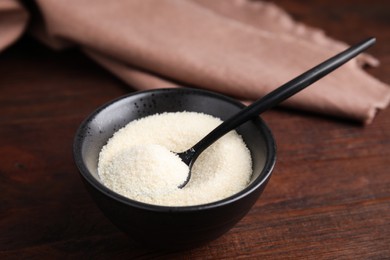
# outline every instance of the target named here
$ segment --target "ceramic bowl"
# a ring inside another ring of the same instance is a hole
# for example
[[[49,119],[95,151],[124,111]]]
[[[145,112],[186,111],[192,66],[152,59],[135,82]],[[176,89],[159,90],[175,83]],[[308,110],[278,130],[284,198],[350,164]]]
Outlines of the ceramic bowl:
[[[133,120],[153,114],[165,112],[190,111],[206,113],[224,120],[241,110],[245,106],[231,98],[212,92],[189,88],[179,88],[175,89],[161,89],[136,92],[112,101],[100,107],[83,121],[76,134],[73,148],[75,162],[86,187],[101,210],[118,228],[126,233],[135,241],[144,245],[161,248],[192,248],[213,240],[224,234],[246,215],[263,191],[271,175],[276,159],[276,151],[274,139],[269,129],[259,116],[236,129],[243,138],[251,153],[253,164],[253,173],[250,184],[240,192],[222,200],[207,204],[193,206],[171,207],[151,205],[132,200],[116,193],[103,185],[99,179],[97,171],[98,156],[101,149],[115,132]]]

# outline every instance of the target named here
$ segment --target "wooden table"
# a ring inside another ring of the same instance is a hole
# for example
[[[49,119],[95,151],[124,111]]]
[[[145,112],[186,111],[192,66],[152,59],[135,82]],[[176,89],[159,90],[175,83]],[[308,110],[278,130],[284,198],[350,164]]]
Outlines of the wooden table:
[[[109,100],[133,90],[75,50],[60,52],[51,51],[26,37],[0,55],[0,258],[62,258],[66,257],[111,258],[159,257],[180,258],[246,258],[279,259],[285,258],[356,259],[390,259],[390,109],[380,112],[372,125],[365,127],[352,122],[279,109],[267,112],[264,118],[273,131],[278,144],[278,162],[270,182],[261,198],[246,217],[227,234],[203,247],[183,252],[170,252],[144,249],[133,244],[102,215],[84,188],[72,158],[72,144],[73,136],[82,119],[98,106]],[[378,38],[378,44],[368,52],[379,58],[383,65],[368,72],[390,84],[390,6],[388,0],[330,1],[284,1],[276,1],[300,21],[322,28],[331,36],[352,43],[372,34]]]

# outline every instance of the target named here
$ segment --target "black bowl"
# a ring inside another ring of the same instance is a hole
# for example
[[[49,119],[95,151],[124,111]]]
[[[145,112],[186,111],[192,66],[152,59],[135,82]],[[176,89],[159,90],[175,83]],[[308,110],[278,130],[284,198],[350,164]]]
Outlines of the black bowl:
[[[97,172],[98,156],[101,149],[106,143],[113,133],[133,120],[153,114],[165,112],[190,111],[202,112],[225,120],[242,109],[244,105],[226,96],[203,90],[187,88],[179,88],[177,89],[161,89],[137,92],[114,100],[104,105],[91,114],[81,125],[77,132],[74,142],[74,157],[84,183],[99,207],[108,218],[121,230],[125,232],[136,241],[149,246],[163,248],[189,248],[197,246],[217,238],[229,230],[242,218],[246,215],[263,191],[271,175],[276,159],[276,150],[273,136],[264,122],[258,117],[244,124],[235,130],[243,137],[251,153],[253,164],[253,175],[250,183],[245,189],[234,195],[222,200],[207,204],[193,206],[171,207],[151,205],[132,200],[118,194],[103,185],[99,180]]]

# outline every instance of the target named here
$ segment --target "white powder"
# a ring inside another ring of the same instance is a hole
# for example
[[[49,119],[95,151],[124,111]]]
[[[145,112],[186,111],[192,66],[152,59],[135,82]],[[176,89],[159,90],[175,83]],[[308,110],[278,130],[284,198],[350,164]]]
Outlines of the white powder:
[[[189,170],[188,166],[176,155],[160,145],[152,145],[135,145],[121,151],[113,156],[112,160],[101,169],[100,175],[104,178],[106,185],[121,193],[120,190],[130,190],[131,194],[131,198],[142,201],[144,197],[151,197],[160,196],[172,192],[179,186],[184,183],[187,178]]]
[[[222,122],[220,119],[205,114],[192,112],[177,112],[153,115],[131,122],[126,126],[118,131],[114,135],[102,149],[99,156],[98,173],[103,184],[118,193],[131,199],[151,204],[170,206],[184,206],[204,204],[216,201],[230,196],[245,188],[249,181],[252,173],[252,165],[250,153],[242,139],[234,130],[230,132],[221,138],[203,152],[198,158],[192,168],[190,181],[183,189],[177,188],[186,179],[188,168],[172,151],[178,153],[186,150],[191,147]]]

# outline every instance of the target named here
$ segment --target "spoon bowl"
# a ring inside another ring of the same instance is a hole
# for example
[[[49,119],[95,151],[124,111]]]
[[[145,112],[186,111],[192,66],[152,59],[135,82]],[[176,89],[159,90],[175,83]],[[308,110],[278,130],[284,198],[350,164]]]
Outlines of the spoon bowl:
[[[189,166],[189,172],[185,181],[178,188],[182,188],[190,181],[191,175],[191,168],[198,156],[208,147],[225,134],[263,112],[275,106],[281,102],[297,93],[325,76],[333,71],[371,46],[376,42],[376,38],[370,37],[319,64],[277,88],[263,97],[257,100],[237,113],[230,117],[207,135],[192,147],[184,152],[178,154],[182,161]]]
[[[150,115],[167,112],[178,112],[185,111],[203,113],[225,120],[242,109],[244,105],[229,97],[216,93],[199,89],[185,88],[164,89],[136,92],[112,101],[100,107],[84,120],[76,134],[74,141],[74,159],[87,189],[98,206],[111,222],[128,235],[136,243],[152,247],[181,249],[195,247],[215,239],[222,235],[232,228],[239,220],[245,216],[264,190],[271,176],[276,159],[276,149],[274,140],[270,130],[260,117],[256,117],[240,126],[236,130],[242,137],[250,152],[252,159],[252,175],[247,187],[232,196],[211,203],[191,206],[160,206],[143,203],[130,199],[119,194],[106,187],[101,181],[97,171],[98,159],[101,148],[105,145],[115,132],[130,122]]]

